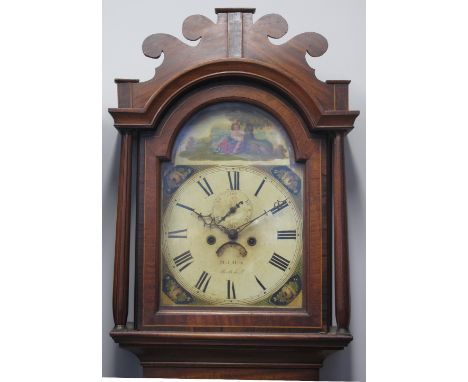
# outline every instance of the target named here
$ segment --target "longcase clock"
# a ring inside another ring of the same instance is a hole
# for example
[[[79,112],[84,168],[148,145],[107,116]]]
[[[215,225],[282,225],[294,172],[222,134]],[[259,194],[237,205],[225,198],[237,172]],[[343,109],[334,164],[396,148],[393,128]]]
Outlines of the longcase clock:
[[[266,15],[253,22],[254,9],[216,9],[217,23],[199,15],[187,17],[183,25],[183,35],[190,40],[200,40],[196,46],[190,46],[170,35],[154,34],[143,41],[143,53],[157,59],[164,51],[164,61],[150,81],[117,79],[119,106],[109,110],[121,135],[121,149],[117,212],[113,307],[115,327],[110,333],[115,341],[138,356],[146,377],[271,379],[317,380],[319,369],[327,355],[346,346],[353,339],[348,330],[350,313],[343,141],[359,112],[348,110],[348,81],[319,81],[305,59],[306,53],[316,58],[327,50],[327,40],[317,33],[303,33],[280,45],[272,44],[267,37],[280,38],[287,32],[287,22],[279,15]],[[127,323],[129,283],[129,248],[132,182],[132,147],[135,139],[138,147],[137,164],[135,323]],[[332,263],[334,267],[334,303],[332,299]],[[338,326],[332,326],[333,310]]]

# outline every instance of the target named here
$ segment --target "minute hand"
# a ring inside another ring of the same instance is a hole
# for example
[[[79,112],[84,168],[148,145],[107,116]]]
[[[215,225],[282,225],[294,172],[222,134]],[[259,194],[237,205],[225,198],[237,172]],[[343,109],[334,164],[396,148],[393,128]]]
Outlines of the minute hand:
[[[282,200],[284,201],[277,201],[271,209],[267,210],[266,210],[261,214],[249,221],[236,228],[238,234],[240,232],[255,221],[271,212],[273,214],[288,206],[287,200]]]

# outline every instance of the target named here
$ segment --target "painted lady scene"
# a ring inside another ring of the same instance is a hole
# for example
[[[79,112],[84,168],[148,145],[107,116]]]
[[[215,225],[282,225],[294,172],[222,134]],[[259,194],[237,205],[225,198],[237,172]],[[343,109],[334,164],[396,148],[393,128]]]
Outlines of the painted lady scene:
[[[179,164],[193,164],[197,162],[241,161],[259,160],[267,164],[289,164],[290,153],[289,140],[277,120],[259,108],[249,104],[225,102],[208,107],[198,113],[188,121],[183,131],[179,136],[174,161]]]

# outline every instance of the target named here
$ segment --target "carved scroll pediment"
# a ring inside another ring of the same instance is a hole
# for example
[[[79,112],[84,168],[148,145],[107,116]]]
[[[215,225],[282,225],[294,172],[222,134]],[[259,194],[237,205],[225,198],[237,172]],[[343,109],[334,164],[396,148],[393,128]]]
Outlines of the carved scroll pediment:
[[[182,29],[183,34],[186,39],[192,41],[200,40],[199,44],[195,46],[191,46],[171,35],[160,33],[148,36],[144,41],[142,47],[144,55],[151,58],[159,58],[163,51],[165,54],[165,61],[162,65],[168,65],[175,60],[180,61],[179,54],[183,57],[192,57],[198,60],[203,58],[203,53],[206,59],[220,57],[220,52],[212,48],[217,45],[221,47],[224,35],[223,25],[214,23],[207,17],[200,15],[193,15],[185,19]],[[187,61],[186,65],[191,65]]]
[[[225,76],[238,75],[265,81],[270,85],[279,86],[282,92],[291,92],[302,104],[301,108],[310,114],[310,125],[327,128],[331,126],[351,126],[357,114],[342,116],[345,112],[349,114],[347,102],[348,93],[347,82],[341,81],[322,82],[316,78],[314,69],[309,66],[305,56],[319,57],[324,54],[328,47],[327,41],[321,34],[310,32],[299,34],[280,44],[272,43],[271,39],[279,39],[285,36],[288,30],[288,24],[282,16],[275,14],[269,14],[261,17],[254,22],[253,17],[254,9],[216,9],[217,17],[216,23],[203,15],[192,15],[185,20],[182,27],[183,36],[190,41],[199,41],[196,45],[189,44],[171,35],[161,33],[150,35],[144,40],[142,48],[145,56],[157,59],[164,53],[163,61],[156,71],[152,79],[140,83],[120,81],[119,86],[125,96],[119,98],[119,103],[128,110],[111,110],[118,126],[130,126],[131,122],[140,126],[150,126],[166,100],[176,96],[177,92],[192,81],[200,78],[221,73]],[[326,115],[327,121],[322,119]]]
[[[321,34],[310,32],[303,33],[292,38],[283,44],[279,45],[274,45],[269,42],[268,37],[275,39],[279,39],[287,34],[288,29],[288,25],[286,21],[282,16],[275,14],[270,14],[262,17],[253,24],[247,25],[248,37],[258,44],[249,44],[248,40],[246,45],[254,48],[255,45],[261,45],[277,53],[281,52],[299,57],[305,58],[306,51],[311,57],[318,57],[324,54],[328,47],[327,41]],[[253,56],[255,52],[253,48],[247,55]]]
[[[194,41],[200,40],[199,44],[195,46],[188,45],[174,36],[160,33],[151,35],[143,41],[143,53],[150,58],[159,58],[164,51],[164,61],[158,71],[163,72],[165,67],[172,68],[176,66],[181,68],[192,66],[197,63],[206,62],[214,59],[233,58],[240,58],[253,59],[271,64],[280,64],[300,66],[305,70],[310,69],[305,59],[306,52],[313,57],[318,57],[326,52],[328,45],[326,39],[318,33],[303,33],[292,38],[283,44],[279,45],[272,44],[268,38],[278,39],[284,36],[288,30],[288,24],[282,16],[275,14],[266,15],[253,23],[252,12],[229,12],[223,9],[226,13],[218,12],[218,19],[216,24],[203,15],[192,15],[183,22],[182,33],[187,40]]]

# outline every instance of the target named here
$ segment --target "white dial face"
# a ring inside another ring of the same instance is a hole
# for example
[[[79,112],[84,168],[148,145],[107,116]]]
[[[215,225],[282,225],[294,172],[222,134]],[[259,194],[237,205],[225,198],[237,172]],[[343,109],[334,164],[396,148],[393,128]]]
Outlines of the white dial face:
[[[249,166],[214,166],[196,173],[183,183],[170,200],[164,215],[161,235],[162,251],[166,266],[179,284],[203,305],[252,305],[267,299],[287,282],[298,268],[302,258],[302,217],[293,197],[285,187],[267,172]]]

